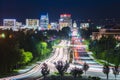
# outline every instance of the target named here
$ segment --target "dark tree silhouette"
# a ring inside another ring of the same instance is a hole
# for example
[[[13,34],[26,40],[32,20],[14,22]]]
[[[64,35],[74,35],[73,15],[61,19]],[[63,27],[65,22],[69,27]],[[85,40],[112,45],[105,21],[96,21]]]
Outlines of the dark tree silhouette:
[[[115,74],[115,80],[116,80],[117,75],[119,75],[119,67],[118,66],[115,66],[112,68],[113,72],[114,76]]]
[[[89,65],[85,62],[83,65],[83,70],[85,73],[86,76],[86,72],[89,68]]]
[[[107,80],[108,80],[110,69],[108,65],[106,63],[103,67],[103,73],[106,74],[107,78]]]
[[[80,68],[76,68],[76,67],[72,69],[71,72],[71,73],[76,80],[77,75],[78,76],[81,76],[83,74],[83,70]]]
[[[65,75],[64,74],[64,72],[66,72],[69,67],[69,63],[66,61],[65,65],[62,61],[58,61],[56,64],[56,62],[54,63],[56,68],[61,76]]]
[[[48,69],[48,65],[45,63],[44,62],[42,68],[41,72],[44,78],[44,80],[49,73],[51,71]]]

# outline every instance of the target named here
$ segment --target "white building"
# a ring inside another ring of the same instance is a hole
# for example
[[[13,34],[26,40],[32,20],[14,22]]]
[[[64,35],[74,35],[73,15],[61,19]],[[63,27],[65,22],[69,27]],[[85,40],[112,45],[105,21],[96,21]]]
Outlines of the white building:
[[[11,29],[9,28],[13,29],[16,28],[16,19],[3,19],[3,23],[4,29]]]
[[[26,19],[26,26],[24,27],[31,29],[37,29],[39,26],[39,19]]]

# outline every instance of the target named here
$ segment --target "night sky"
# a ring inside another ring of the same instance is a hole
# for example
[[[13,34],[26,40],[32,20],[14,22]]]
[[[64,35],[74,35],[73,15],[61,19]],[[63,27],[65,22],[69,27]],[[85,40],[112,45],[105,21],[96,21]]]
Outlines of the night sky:
[[[15,18],[19,21],[21,21],[25,22],[25,19],[28,18],[40,18],[40,15],[43,14],[48,13],[49,15],[50,21],[58,21],[60,13],[68,13],[72,14],[72,18],[76,20],[83,19],[87,19],[92,18],[90,19],[101,18],[120,18],[120,0],[0,0],[0,20],[1,20],[5,18]]]

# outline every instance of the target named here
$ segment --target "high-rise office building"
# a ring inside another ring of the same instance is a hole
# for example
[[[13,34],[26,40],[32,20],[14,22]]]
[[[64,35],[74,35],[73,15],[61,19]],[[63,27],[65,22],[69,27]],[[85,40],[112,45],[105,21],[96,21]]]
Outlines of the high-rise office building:
[[[71,28],[72,27],[72,23],[71,14],[62,14],[60,15],[59,24],[60,30],[64,27],[70,27]]]
[[[43,30],[48,29],[49,21],[49,19],[48,14],[44,14],[46,15],[41,15],[40,20],[40,25],[39,30]]]

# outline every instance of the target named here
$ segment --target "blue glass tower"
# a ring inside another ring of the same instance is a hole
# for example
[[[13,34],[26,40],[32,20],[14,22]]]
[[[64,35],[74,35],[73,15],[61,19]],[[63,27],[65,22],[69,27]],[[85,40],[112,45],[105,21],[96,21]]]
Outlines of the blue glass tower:
[[[49,20],[48,13],[47,14],[41,15],[40,20],[40,28],[41,30],[45,30],[48,29]]]

